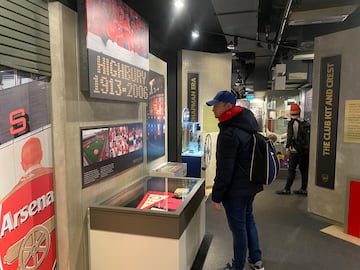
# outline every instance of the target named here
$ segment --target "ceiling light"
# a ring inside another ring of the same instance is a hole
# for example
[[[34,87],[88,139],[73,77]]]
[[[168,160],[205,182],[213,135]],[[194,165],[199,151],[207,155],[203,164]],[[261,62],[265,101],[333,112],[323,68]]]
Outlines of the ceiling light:
[[[293,56],[292,60],[313,60],[314,58],[314,53],[304,53],[302,54],[297,54]]]
[[[199,32],[200,31],[194,30],[192,32],[192,38],[195,39],[199,38],[200,35]]]
[[[175,0],[174,3],[175,7],[178,9],[182,9],[184,7],[184,3],[183,0]]]

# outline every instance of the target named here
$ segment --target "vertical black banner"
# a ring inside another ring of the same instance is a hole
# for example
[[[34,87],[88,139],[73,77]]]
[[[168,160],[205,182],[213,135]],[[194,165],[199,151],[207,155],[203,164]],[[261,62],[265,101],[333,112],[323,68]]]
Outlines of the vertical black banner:
[[[335,56],[327,57],[321,59],[320,83],[319,96],[318,134],[317,139],[318,151],[317,149],[316,178],[316,185],[330,189],[334,189],[335,179],[336,146],[337,138],[338,113],[339,101],[339,93],[341,69],[341,58],[340,54]]]
[[[190,122],[198,122],[198,104],[199,84],[199,74],[195,73],[188,73],[188,80],[187,84],[188,92],[188,106],[190,113]]]

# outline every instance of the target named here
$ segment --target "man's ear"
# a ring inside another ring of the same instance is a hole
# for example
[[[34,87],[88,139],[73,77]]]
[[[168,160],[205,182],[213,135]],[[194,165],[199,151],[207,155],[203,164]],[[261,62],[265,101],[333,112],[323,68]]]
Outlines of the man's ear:
[[[226,104],[226,109],[228,110],[232,108],[233,107],[235,106],[231,103],[229,102],[227,103]]]

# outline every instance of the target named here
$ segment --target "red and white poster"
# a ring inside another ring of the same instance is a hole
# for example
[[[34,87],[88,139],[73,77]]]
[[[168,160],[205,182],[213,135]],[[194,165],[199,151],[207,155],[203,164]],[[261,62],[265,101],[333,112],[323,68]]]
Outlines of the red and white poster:
[[[148,98],[149,94],[148,84],[149,80],[149,29],[148,25],[140,15],[121,0],[111,0],[107,1],[99,0],[85,0],[86,32],[86,44],[87,52],[89,93],[91,97],[118,100],[122,100],[138,102],[146,102]]]
[[[55,234],[54,197],[52,163],[52,144],[49,105],[49,96],[50,86],[48,82],[36,79],[31,73],[26,77],[15,70],[6,70],[8,76],[2,76],[2,83],[3,87],[0,91],[0,161],[1,165],[0,178],[0,270],[16,270],[35,269],[48,270],[56,269],[56,251]]]

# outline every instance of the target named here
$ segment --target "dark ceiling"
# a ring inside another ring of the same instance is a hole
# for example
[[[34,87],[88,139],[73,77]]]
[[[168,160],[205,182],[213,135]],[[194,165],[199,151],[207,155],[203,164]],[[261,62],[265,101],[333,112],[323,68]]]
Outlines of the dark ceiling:
[[[213,7],[211,0],[185,0],[186,3],[183,10],[176,12],[174,8],[174,1],[170,0],[125,0],[123,1],[139,13],[149,24],[151,35],[163,43],[168,49],[177,51],[183,49],[211,52],[229,52],[226,48],[226,40],[224,35],[222,35],[222,30]],[[202,32],[200,38],[193,42],[191,38],[191,31],[195,28]]]
[[[350,28],[360,26],[360,0],[212,0],[184,0],[185,6],[181,12],[175,12],[173,0],[122,0],[140,14],[148,22],[151,37],[161,43],[163,47],[170,51],[178,51],[183,49],[216,53],[228,53],[227,43],[231,41],[238,44],[233,51],[233,73],[240,73],[243,78],[251,80],[256,80],[252,74],[257,73],[267,74],[267,79],[271,79],[271,68],[277,63],[288,61],[294,54],[313,51],[314,37]],[[327,14],[333,15],[342,14],[349,11],[353,13],[343,22],[329,23],[319,23],[319,18]],[[299,25],[290,25],[290,19],[313,19],[311,24]],[[199,31],[200,37],[194,42],[191,37],[191,31],[195,28]],[[71,7],[75,6],[76,0],[62,0],[62,2]]]
[[[149,24],[151,35],[161,42],[169,50],[179,50],[184,49],[217,53],[229,52],[226,44],[231,41],[237,43],[233,58],[233,72],[241,72],[242,77],[248,78],[252,72],[267,72],[269,78],[271,74],[271,69],[275,64],[291,59],[293,55],[302,52],[311,52],[313,48],[314,37],[354,27],[360,25],[360,13],[359,8],[360,0],[235,0],[184,0],[185,6],[181,13],[175,13],[172,0],[123,0],[140,14]],[[319,21],[304,25],[289,25],[289,21],[296,18],[318,18],[327,14],[334,15],[343,13],[349,9],[352,13],[344,22],[336,23],[319,23]],[[200,39],[192,41],[190,34],[195,27],[200,31]]]

